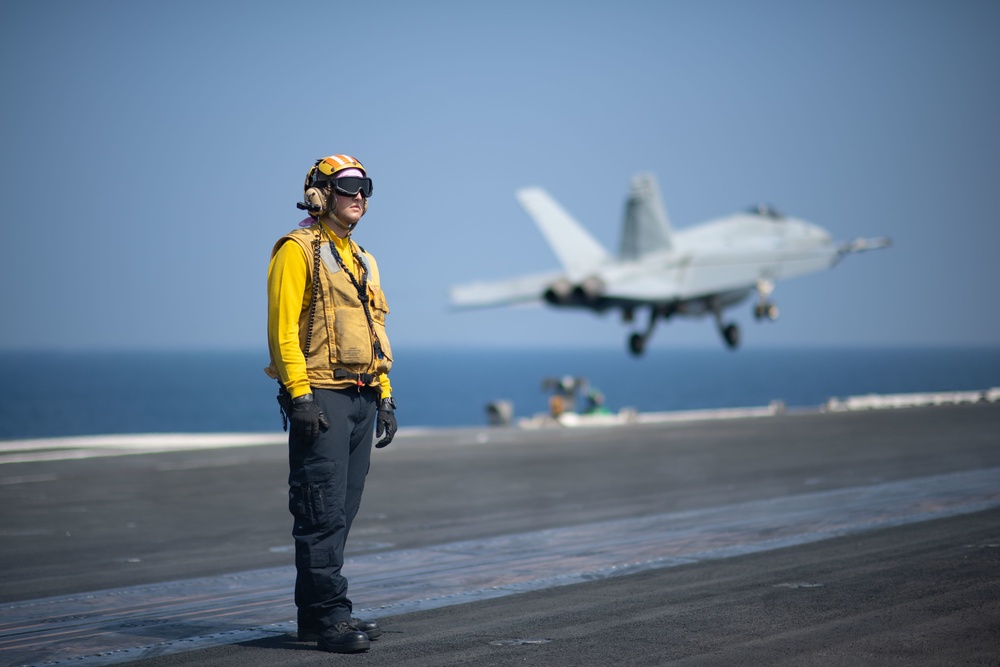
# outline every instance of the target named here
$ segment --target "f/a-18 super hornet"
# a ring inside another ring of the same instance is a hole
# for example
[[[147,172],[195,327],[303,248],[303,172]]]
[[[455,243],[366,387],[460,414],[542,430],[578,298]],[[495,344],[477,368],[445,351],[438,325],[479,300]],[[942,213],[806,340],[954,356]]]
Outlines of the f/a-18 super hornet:
[[[767,204],[680,230],[671,227],[653,175],[641,174],[633,178],[625,207],[619,253],[613,257],[542,188],[526,188],[515,192],[518,202],[539,228],[562,265],[562,271],[454,286],[449,291],[453,307],[482,307],[541,301],[558,308],[588,309],[597,312],[619,309],[625,321],[630,323],[638,310],[649,309],[648,326],[629,337],[629,350],[640,356],[658,320],[679,316],[713,316],[727,346],[737,348],[741,336],[737,323],[724,321],[723,311],[744,301],[756,290],[755,318],[776,320],[779,311],[770,298],[776,281],[834,267],[848,254],[887,247],[892,243],[888,238],[864,239],[836,243],[825,229],[800,219],[783,215]]]

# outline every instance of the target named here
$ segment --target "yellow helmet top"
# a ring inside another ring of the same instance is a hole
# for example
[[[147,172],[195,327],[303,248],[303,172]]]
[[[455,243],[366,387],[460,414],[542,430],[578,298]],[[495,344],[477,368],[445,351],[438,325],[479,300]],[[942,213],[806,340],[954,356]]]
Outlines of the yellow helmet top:
[[[305,180],[304,189],[315,187],[318,182],[331,180],[337,172],[347,169],[352,168],[360,170],[364,176],[368,176],[366,170],[362,164],[355,158],[349,155],[339,154],[318,159],[308,172]]]

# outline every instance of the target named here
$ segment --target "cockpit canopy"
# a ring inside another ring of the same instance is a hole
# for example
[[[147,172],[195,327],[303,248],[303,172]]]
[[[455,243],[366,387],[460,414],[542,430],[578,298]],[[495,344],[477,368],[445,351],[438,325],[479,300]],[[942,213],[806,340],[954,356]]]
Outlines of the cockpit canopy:
[[[777,208],[770,204],[766,203],[759,203],[748,208],[746,212],[753,215],[756,215],[774,220],[782,220],[785,216]]]

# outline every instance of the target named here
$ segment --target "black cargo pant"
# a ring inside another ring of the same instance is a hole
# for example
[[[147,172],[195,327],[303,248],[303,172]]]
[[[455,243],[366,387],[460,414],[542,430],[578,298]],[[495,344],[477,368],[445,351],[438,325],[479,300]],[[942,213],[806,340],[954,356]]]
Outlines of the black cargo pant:
[[[342,574],[345,544],[353,521],[358,511],[369,467],[379,390],[365,387],[340,390],[314,389],[314,399],[329,421],[330,427],[313,443],[304,442],[292,431],[289,438],[289,508],[294,518],[293,533],[297,574],[295,596],[300,626],[306,624],[322,629],[351,618],[352,604],[347,595],[348,583]]]

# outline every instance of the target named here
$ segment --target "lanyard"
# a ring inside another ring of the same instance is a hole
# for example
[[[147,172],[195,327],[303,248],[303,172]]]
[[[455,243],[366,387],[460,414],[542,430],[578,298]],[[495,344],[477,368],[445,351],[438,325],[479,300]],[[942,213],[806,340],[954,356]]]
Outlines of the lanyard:
[[[374,323],[370,311],[367,289],[368,271],[367,266],[362,257],[354,252],[354,245],[350,238],[347,239],[352,254],[360,268],[361,278],[360,284],[354,275],[345,264],[335,243],[321,223],[317,223],[331,244],[331,252],[341,270],[346,273],[357,292],[359,300],[363,308],[373,342],[373,348],[376,358],[381,359],[385,358],[380,341],[374,327]],[[311,337],[318,291],[321,238],[318,233],[314,241],[314,260],[313,293],[310,315],[310,327],[307,336],[307,351]]]

